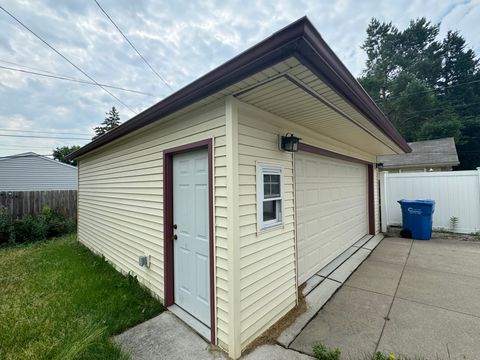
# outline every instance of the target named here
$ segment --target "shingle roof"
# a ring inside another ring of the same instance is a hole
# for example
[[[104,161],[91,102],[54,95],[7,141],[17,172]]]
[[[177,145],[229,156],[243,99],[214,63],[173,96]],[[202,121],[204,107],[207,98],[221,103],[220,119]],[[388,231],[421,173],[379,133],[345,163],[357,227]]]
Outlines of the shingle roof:
[[[388,155],[378,156],[377,162],[383,163],[383,168],[411,167],[414,166],[455,166],[459,164],[458,156],[455,145],[454,138],[450,137],[451,138],[446,138],[408,143],[412,150],[411,153],[396,155]]]

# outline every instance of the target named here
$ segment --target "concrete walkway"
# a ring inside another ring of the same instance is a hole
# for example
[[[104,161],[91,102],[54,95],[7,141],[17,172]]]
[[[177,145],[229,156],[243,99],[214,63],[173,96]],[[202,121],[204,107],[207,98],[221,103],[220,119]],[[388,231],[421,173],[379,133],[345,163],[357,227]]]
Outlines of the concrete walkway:
[[[123,350],[130,355],[133,360],[225,360],[229,358],[225,353],[209,344],[188,326],[169,311],[166,311],[160,315],[124,332],[113,339]],[[290,349],[286,349],[278,345],[264,345],[258,347],[248,354],[243,357],[244,360],[263,360],[267,359],[284,360],[314,360],[312,357],[302,354]]]
[[[403,355],[413,359],[419,358],[436,360],[445,359],[480,359],[480,242],[435,239],[430,241],[415,241],[397,238],[386,238],[377,247],[370,256],[347,281],[317,315],[299,333],[289,347],[305,354],[312,354],[312,345],[319,342],[333,348],[340,348],[343,359],[364,359],[366,355],[379,351]]]

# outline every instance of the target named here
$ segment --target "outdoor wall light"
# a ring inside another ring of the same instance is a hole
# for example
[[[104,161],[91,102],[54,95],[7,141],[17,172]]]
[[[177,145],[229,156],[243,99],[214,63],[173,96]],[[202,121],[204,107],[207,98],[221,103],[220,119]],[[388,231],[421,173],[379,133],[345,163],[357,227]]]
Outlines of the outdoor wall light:
[[[375,164],[377,169],[383,169],[384,164],[382,163],[377,163]]]
[[[284,136],[280,136],[280,149],[289,152],[297,152],[298,150],[300,138],[297,137],[290,133],[288,133]]]

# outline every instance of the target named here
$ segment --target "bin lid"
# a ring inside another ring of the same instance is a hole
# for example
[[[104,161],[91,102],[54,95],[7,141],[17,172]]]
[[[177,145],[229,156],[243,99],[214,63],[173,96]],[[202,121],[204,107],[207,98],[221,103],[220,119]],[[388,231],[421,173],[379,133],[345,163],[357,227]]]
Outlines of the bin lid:
[[[435,203],[435,201],[433,200],[412,200],[402,199],[398,201],[398,203],[403,204],[411,204],[428,205],[432,205],[432,207]]]

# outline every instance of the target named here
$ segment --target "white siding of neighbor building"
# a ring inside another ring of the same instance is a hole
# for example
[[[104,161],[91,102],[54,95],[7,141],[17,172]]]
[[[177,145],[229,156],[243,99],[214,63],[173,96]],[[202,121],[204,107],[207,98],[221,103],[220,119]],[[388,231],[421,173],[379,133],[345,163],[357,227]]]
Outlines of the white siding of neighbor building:
[[[0,159],[0,191],[37,191],[60,190],[77,190],[77,168],[63,163],[34,154],[30,155],[16,156]]]
[[[241,345],[242,349],[277,321],[296,305],[297,297],[295,234],[295,211],[293,155],[278,150],[278,135],[290,132],[302,138],[302,142],[346,155],[374,162],[376,157],[354,149],[333,139],[325,137],[299,125],[247,104],[238,101],[238,142],[239,150],[238,161],[240,229],[240,309]],[[257,233],[256,162],[283,166],[284,180],[284,204],[283,227]]]
[[[80,158],[78,214],[79,218],[78,235],[80,241],[96,252],[101,253],[120,270],[125,273],[132,273],[160,299],[164,299],[163,202],[163,155],[162,150],[210,138],[214,139],[213,162],[214,172],[215,260],[217,320],[217,335],[219,344],[225,347],[228,342],[228,278],[226,213],[227,215],[226,179],[225,102],[221,101],[216,103],[171,119],[166,122],[156,123],[116,141]],[[151,255],[151,268],[140,267],[137,260],[140,255]]]

